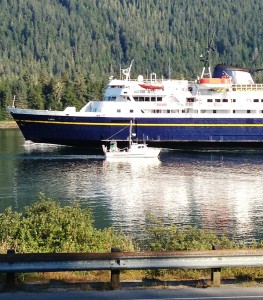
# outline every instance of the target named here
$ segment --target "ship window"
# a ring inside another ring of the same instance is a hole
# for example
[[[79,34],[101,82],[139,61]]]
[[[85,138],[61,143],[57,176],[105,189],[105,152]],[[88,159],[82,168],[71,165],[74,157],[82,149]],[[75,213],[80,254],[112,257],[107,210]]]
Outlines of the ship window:
[[[134,97],[134,100],[137,101],[138,101],[138,97]]]
[[[162,101],[162,97],[157,97],[157,101]]]
[[[211,111],[213,110],[201,110],[200,113],[214,113],[215,110]]]
[[[135,110],[130,110],[130,113],[133,113],[134,111]]]
[[[149,101],[150,100],[149,97],[145,97],[145,101]]]
[[[215,102],[220,102],[222,100],[218,99],[215,99]]]
[[[233,110],[233,113],[235,113],[235,110]]]
[[[223,102],[228,102],[228,99],[223,99]]]
[[[124,86],[120,86],[116,85],[117,86],[112,85],[112,86],[109,87],[112,88],[124,88]]]
[[[179,112],[178,108],[177,110],[171,110],[171,113],[179,113]]]
[[[211,99],[207,99],[207,102],[213,102],[213,100]]]
[[[151,97],[151,101],[156,101],[156,98],[155,97]]]
[[[121,111],[121,109],[117,109],[117,113],[120,113]]]
[[[186,109],[185,112],[188,113],[197,113],[198,111],[198,110],[190,108],[188,109]]]
[[[189,102],[191,103],[194,102],[194,98],[187,98],[186,102],[190,103]]]
[[[217,113],[217,111],[215,110],[213,110],[213,113]]]
[[[236,102],[236,99],[232,99],[232,102]]]
[[[261,102],[263,102],[263,99],[261,99]]]
[[[139,101],[141,102],[145,100],[144,99],[143,97],[139,97]]]
[[[256,113],[256,110],[235,110],[235,113],[241,113],[239,114],[250,113]]]
[[[254,99],[254,102],[259,102],[259,99]]]

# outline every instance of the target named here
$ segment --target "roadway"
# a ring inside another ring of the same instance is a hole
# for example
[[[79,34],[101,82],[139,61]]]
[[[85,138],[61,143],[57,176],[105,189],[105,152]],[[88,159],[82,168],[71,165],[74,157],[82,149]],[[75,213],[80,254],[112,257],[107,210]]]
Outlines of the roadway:
[[[85,300],[89,299],[96,300],[151,300],[161,300],[159,299],[168,300],[231,300],[236,299],[243,300],[256,300],[263,299],[263,287],[240,287],[237,286],[233,287],[205,288],[178,287],[173,289],[144,289],[101,291],[64,291],[34,292],[22,292],[20,291],[8,293],[0,292],[0,300],[74,300]]]

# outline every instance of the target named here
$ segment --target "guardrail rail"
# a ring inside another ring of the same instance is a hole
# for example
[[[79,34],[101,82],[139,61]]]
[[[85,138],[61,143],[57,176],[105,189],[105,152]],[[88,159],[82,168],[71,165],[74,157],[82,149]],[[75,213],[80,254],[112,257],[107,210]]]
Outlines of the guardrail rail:
[[[124,270],[137,270],[174,269],[211,269],[211,279],[214,286],[220,286],[220,274],[221,268],[230,267],[263,267],[263,249],[225,250],[191,251],[164,251],[156,252],[152,251],[146,252],[122,252],[117,248],[112,248],[111,253],[29,253],[21,254],[9,249],[7,254],[0,254],[0,273],[6,273],[6,285],[7,289],[15,289],[15,273],[45,272],[74,271],[111,270],[111,282],[112,288],[116,288],[120,287],[120,272]]]

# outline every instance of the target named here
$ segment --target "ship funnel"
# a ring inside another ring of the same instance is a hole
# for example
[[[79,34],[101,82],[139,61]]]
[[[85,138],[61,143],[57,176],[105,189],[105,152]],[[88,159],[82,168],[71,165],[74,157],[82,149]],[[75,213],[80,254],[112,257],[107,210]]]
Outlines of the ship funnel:
[[[246,68],[239,67],[228,65],[224,65],[220,64],[215,67],[213,74],[213,78],[231,77],[232,83],[235,84],[254,84],[254,81],[251,75],[251,70]]]

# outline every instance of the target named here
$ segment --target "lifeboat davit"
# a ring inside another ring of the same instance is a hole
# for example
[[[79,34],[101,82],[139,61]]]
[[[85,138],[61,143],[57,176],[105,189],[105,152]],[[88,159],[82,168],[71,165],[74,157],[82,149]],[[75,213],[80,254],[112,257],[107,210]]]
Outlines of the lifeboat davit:
[[[139,86],[145,89],[150,90],[164,90],[164,87],[163,86],[148,84],[139,84]]]

